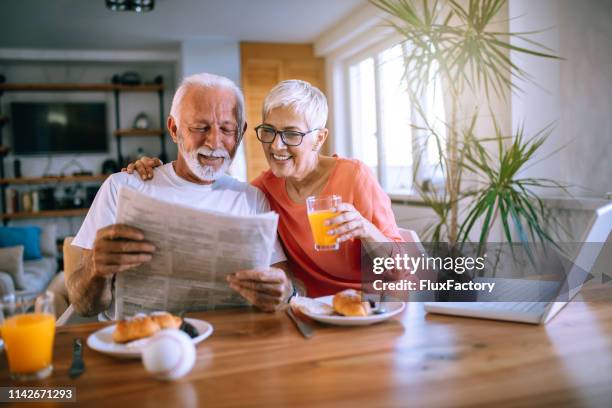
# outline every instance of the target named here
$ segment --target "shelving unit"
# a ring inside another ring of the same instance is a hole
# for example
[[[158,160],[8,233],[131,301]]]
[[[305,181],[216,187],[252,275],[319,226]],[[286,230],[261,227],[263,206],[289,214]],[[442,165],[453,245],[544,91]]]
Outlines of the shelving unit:
[[[11,214],[3,214],[2,219],[6,221],[13,219],[39,218],[58,217],[84,216],[88,213],[89,208],[80,208],[76,209],[69,209],[51,210],[47,210],[35,212],[19,212]]]
[[[114,135],[122,137],[129,136],[163,136],[165,133],[163,129],[119,129],[114,131]]]
[[[116,138],[117,152],[117,160],[119,165],[124,165],[124,158],[122,152],[122,137],[158,137],[160,142],[160,157],[163,161],[167,160],[165,145],[164,114],[163,102],[164,92],[164,84],[131,85],[91,83],[87,84],[80,84],[68,83],[64,84],[32,83],[5,83],[5,78],[0,74],[0,97],[6,92],[113,92],[115,107],[115,130],[112,135]],[[158,94],[160,121],[160,128],[152,129],[120,129],[120,96],[122,92],[153,92]],[[3,126],[10,119],[0,111],[0,200],[4,212],[6,212],[5,189],[9,185],[92,182],[103,181],[106,176],[78,176],[56,177],[45,177],[10,179],[5,179],[4,166],[4,157],[9,151],[3,144]],[[71,216],[82,215],[86,213],[87,209],[67,209],[65,210],[51,210],[34,213],[24,213],[2,214],[2,218],[5,222],[9,219],[38,217]]]
[[[100,84],[96,83],[92,84],[62,84],[58,83],[54,84],[44,83],[0,83],[0,91],[81,91],[104,92],[113,91],[148,92],[163,91],[165,86],[156,84],[136,85],[106,84]]]
[[[10,179],[6,178],[0,180],[0,184],[7,185],[19,185],[36,184],[59,183],[74,182],[72,183],[85,182],[93,182],[98,181],[102,182],[109,176],[105,175],[92,175],[90,176],[73,176],[51,177],[34,177],[12,178]]]
[[[131,137],[135,136],[142,137],[159,137],[160,141],[160,157],[164,163],[167,159],[164,136],[165,132],[163,128],[164,122],[163,96],[164,90],[163,85],[143,85],[133,86],[138,88],[138,92],[157,92],[159,103],[160,129],[120,129],[120,92],[125,91],[132,91],[135,89],[130,86],[122,85],[110,85],[113,91],[115,103],[115,118],[116,128],[114,135],[116,139],[118,159],[119,166],[125,165],[122,153],[121,144],[122,137]]]
[[[42,185],[54,184],[56,185],[63,184],[86,183],[102,183],[109,175],[84,175],[82,176],[43,177],[29,177],[5,179],[0,179],[0,185],[3,195],[7,186]],[[30,211],[26,212],[22,211],[8,214],[5,211],[0,217],[5,224],[8,220],[34,218],[63,217],[80,216],[86,215],[89,208],[67,208],[63,209],[55,209],[43,210],[34,212]]]

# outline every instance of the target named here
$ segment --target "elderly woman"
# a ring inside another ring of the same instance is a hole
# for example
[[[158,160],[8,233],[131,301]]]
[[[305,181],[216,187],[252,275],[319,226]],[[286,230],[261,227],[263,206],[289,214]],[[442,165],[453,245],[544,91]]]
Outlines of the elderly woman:
[[[320,150],[329,133],[325,127],[328,111],[326,98],[320,90],[305,81],[290,80],[279,83],[271,90],[264,100],[261,124],[255,128],[270,168],[252,181],[253,185],[262,190],[268,198],[271,208],[279,214],[278,232],[294,273],[294,278],[302,282],[308,295],[313,297],[333,294],[340,290],[348,288],[360,288],[360,276],[361,243],[367,246],[376,243],[402,241],[392,212],[389,198],[381,188],[368,167],[360,160],[321,155]],[[331,226],[330,234],[336,235],[340,246],[338,250],[321,252],[315,250],[306,208],[306,197],[324,195],[340,195],[342,203],[335,209],[339,214],[326,222]],[[135,170],[145,179],[152,176],[152,167],[160,164],[159,160],[144,158],[128,166],[129,173]]]

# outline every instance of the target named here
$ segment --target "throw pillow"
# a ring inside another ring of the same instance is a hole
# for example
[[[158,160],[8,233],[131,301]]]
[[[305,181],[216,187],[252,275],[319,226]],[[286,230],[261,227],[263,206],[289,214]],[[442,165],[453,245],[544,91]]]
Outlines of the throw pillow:
[[[26,289],[23,265],[23,257],[24,247],[20,245],[12,247],[0,248],[0,271],[8,273],[12,278],[14,283],[15,289],[20,290]]]
[[[21,245],[24,247],[24,260],[34,260],[42,258],[40,244],[40,228],[35,226],[30,226],[28,227],[0,227],[0,248],[5,247],[9,247]]]
[[[42,256],[49,257],[56,257],[58,251],[56,239],[57,235],[57,228],[55,224],[51,224],[42,226],[41,230],[40,239],[40,244],[41,252]]]

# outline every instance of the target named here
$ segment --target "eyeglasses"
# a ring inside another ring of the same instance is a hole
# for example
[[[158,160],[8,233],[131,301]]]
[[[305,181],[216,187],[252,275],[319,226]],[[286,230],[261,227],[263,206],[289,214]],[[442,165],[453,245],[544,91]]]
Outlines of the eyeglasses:
[[[258,125],[255,129],[258,140],[263,143],[269,144],[273,143],[277,134],[279,134],[283,143],[288,146],[297,146],[301,144],[304,136],[315,131],[320,130],[319,128],[309,130],[305,132],[302,132],[290,130],[277,130],[273,127],[265,125]]]

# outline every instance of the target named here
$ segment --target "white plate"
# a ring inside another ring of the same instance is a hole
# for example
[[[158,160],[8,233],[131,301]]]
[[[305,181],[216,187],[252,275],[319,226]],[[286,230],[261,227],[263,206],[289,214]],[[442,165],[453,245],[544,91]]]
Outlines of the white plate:
[[[99,352],[120,358],[140,358],[142,346],[145,344],[147,339],[137,340],[133,342],[134,346],[129,346],[130,343],[124,344],[115,343],[112,339],[112,334],[116,325],[111,325],[92,333],[87,340],[87,345],[91,348]],[[211,335],[213,331],[213,326],[209,323],[200,319],[185,318],[185,321],[194,326],[200,335],[192,339],[194,345],[200,343]],[[136,346],[139,343],[141,347]]]
[[[308,313],[304,312],[304,314],[313,319],[320,322],[330,324],[342,326],[359,326],[375,324],[386,320],[402,312],[405,308],[405,302],[384,302],[380,304],[387,310],[382,314],[374,314],[363,317],[351,317],[336,315],[324,315]],[[333,301],[333,295],[316,298],[316,300],[327,304],[331,306]]]

